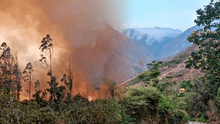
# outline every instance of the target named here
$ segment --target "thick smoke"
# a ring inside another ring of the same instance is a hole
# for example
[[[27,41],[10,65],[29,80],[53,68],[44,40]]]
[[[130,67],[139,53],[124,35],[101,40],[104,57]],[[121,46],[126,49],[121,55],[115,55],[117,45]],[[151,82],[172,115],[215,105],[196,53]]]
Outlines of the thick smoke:
[[[115,34],[111,34],[111,27],[119,31],[123,29],[123,24],[125,17],[125,9],[123,6],[123,0],[71,0],[38,0],[1,0],[0,5],[0,40],[9,44],[14,53],[18,51],[18,58],[20,66],[22,70],[27,62],[32,62],[34,67],[34,74],[33,83],[36,79],[40,79],[43,90],[47,87],[46,80],[49,80],[46,76],[47,69],[38,61],[40,57],[40,52],[39,47],[41,39],[47,34],[50,34],[54,45],[53,64],[54,72],[59,80],[62,74],[64,74],[70,62],[72,63],[72,71],[76,74],[74,77],[74,93],[80,92],[85,95],[91,90],[92,92],[90,83],[94,81],[95,78],[101,79],[102,78],[107,78],[113,80],[119,80],[124,75],[122,70],[121,75],[111,73],[117,68],[119,69],[120,64],[125,64],[119,62],[112,51],[119,49],[119,47],[112,39]],[[27,85],[23,83],[22,87],[26,88]]]

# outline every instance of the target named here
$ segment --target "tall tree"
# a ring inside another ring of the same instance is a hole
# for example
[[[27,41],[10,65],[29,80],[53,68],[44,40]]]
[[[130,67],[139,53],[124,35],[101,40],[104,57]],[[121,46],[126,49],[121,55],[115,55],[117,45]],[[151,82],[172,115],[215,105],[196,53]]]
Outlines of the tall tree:
[[[186,62],[186,68],[190,68],[193,67],[197,69],[201,68],[203,72],[205,72],[210,84],[210,88],[212,85],[213,87],[210,91],[210,93],[212,93],[216,95],[218,87],[220,86],[220,22],[220,1],[213,2],[215,0],[211,0],[211,1],[208,5],[204,6],[204,9],[199,9],[196,11],[198,16],[197,15],[197,19],[193,22],[195,22],[197,26],[203,26],[203,29],[198,30],[194,32],[187,38],[189,42],[191,42],[199,47],[199,50],[192,52],[190,57]]]
[[[0,87],[1,87],[7,91],[9,93],[11,90],[13,86],[12,86],[14,82],[13,78],[14,72],[14,71],[16,68],[15,60],[13,56],[11,55],[11,51],[10,49],[5,42],[3,42],[0,47],[0,49],[2,52],[1,56],[0,57],[0,70],[1,68],[0,75],[1,75],[0,80],[1,84],[0,82]]]
[[[19,101],[20,97],[19,99],[21,88],[21,72],[19,68],[18,69],[18,65],[17,54],[15,56],[15,62],[13,74],[15,75],[15,80],[17,87],[16,85],[17,94],[17,98]]]
[[[46,66],[48,70],[48,74],[46,74],[50,77],[50,81],[46,83],[50,84],[48,85],[51,87],[46,90],[50,93],[50,101],[59,101],[64,97],[65,91],[66,90],[65,87],[59,86],[59,84],[56,80],[56,78],[53,74],[52,67],[52,62],[53,48],[52,39],[51,39],[49,34],[47,34],[46,37],[43,38],[41,42],[41,44],[39,48],[39,50],[40,48],[42,53],[41,55],[41,59],[39,61],[43,63],[45,66],[46,64]],[[47,58],[46,57],[47,57],[49,58],[49,62],[47,62]]]
[[[47,89],[48,92],[50,92],[50,100],[52,100],[56,99],[55,91],[55,87],[59,86],[58,85],[58,82],[57,84],[55,76],[53,76],[52,69],[52,60],[53,50],[52,50],[53,48],[52,39],[51,39],[49,34],[47,34],[46,37],[43,38],[41,42],[41,44],[39,48],[40,49],[41,49],[42,54],[39,55],[41,55],[41,59],[39,61],[43,63],[47,68],[48,70],[48,74],[47,74],[50,78],[50,82],[46,82],[50,85],[50,89]],[[49,59],[49,62],[47,62],[47,58],[46,57],[50,58]]]
[[[30,99],[31,94],[30,96],[31,92],[32,75],[33,67],[30,61],[29,64],[28,62],[23,72],[23,78],[24,82],[28,82],[29,88],[30,89],[26,90],[29,94],[29,101]]]

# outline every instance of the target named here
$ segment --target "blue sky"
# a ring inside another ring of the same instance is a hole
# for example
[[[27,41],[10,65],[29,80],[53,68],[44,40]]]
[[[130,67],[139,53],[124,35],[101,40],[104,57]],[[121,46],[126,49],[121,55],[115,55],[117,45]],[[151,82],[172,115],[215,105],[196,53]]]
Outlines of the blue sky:
[[[179,29],[183,31],[195,25],[194,21],[197,17],[196,12],[197,9],[202,8],[210,2],[210,0],[127,0],[130,8],[129,8],[125,26],[127,28],[132,28],[159,27],[167,27],[175,29]]]

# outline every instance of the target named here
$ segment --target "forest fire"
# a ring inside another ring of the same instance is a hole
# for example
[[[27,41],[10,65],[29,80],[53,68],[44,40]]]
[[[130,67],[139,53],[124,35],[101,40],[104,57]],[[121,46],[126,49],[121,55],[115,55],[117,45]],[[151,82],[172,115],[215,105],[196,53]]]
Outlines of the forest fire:
[[[44,90],[49,87],[46,82],[51,79],[47,75],[48,69],[39,62],[41,51],[39,48],[40,42],[45,35],[49,33],[53,41],[53,57],[52,62],[53,72],[57,79],[58,82],[68,68],[69,63],[71,62],[71,67],[73,74],[73,86],[72,95],[79,93],[83,96],[87,97],[90,101],[98,98],[109,97],[109,86],[101,79],[106,78],[109,80],[119,79],[125,74],[115,75],[109,70],[115,68],[115,63],[120,64],[110,51],[119,47],[114,45],[110,41],[111,36],[110,25],[120,31],[120,26],[123,21],[123,16],[119,15],[122,10],[118,11],[119,5],[116,0],[112,0],[112,2],[108,2],[100,0],[92,1],[85,0],[63,1],[43,1],[29,0],[28,2],[25,0],[1,0],[0,5],[0,42],[6,42],[11,49],[13,55],[17,54],[19,64],[19,68],[22,72],[28,62],[33,63],[33,70],[31,90],[32,95],[35,91],[34,84],[38,79],[40,83],[40,89]],[[22,82],[22,86],[23,90],[20,97],[20,101],[28,98],[28,93],[25,91],[29,88],[27,82]],[[99,79],[100,84],[99,85],[100,90],[94,90],[93,82],[96,78]],[[72,60],[69,60],[71,55]],[[64,85],[61,82],[60,85]]]

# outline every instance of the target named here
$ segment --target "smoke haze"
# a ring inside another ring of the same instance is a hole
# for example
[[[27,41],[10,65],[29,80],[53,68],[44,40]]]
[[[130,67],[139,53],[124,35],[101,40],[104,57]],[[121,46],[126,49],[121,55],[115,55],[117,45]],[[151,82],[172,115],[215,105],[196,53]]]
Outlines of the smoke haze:
[[[49,33],[53,41],[54,46],[53,63],[53,69],[56,76],[57,74],[57,79],[60,80],[61,75],[65,73],[70,61],[72,64],[72,69],[75,75],[74,78],[73,94],[80,92],[85,95],[92,91],[90,82],[91,82],[96,78],[106,78],[114,80],[120,80],[121,77],[125,75],[123,70],[120,75],[114,75],[112,71],[118,71],[114,69],[120,68],[119,65],[122,64],[115,56],[112,51],[119,49],[119,44],[114,43],[112,39],[114,37],[111,33],[112,27],[119,31],[123,29],[123,24],[126,17],[126,8],[123,0],[71,0],[18,0],[1,0],[0,5],[0,38],[1,42],[7,42],[13,53],[17,52],[20,68],[22,71],[28,62],[33,62],[34,74],[33,82],[39,79],[41,82],[41,87],[44,89],[49,86],[45,83],[48,79],[46,76],[47,70],[39,61],[41,52],[39,49],[41,39]],[[23,83],[23,88],[27,88],[27,84]]]

